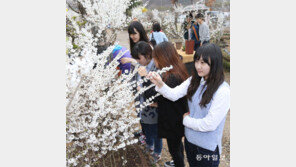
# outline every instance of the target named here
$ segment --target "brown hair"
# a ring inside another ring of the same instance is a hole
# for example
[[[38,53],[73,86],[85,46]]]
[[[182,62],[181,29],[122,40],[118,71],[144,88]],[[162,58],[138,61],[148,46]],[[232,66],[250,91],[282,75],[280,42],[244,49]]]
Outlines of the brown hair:
[[[172,74],[177,78],[181,79],[183,81],[187,79],[189,77],[185,66],[179,56],[173,44],[169,42],[163,42],[157,45],[156,45],[152,53],[152,55],[155,61],[157,62],[158,66],[160,69],[171,65],[174,67],[171,70],[166,72],[163,77],[163,80],[166,81],[169,75]]]

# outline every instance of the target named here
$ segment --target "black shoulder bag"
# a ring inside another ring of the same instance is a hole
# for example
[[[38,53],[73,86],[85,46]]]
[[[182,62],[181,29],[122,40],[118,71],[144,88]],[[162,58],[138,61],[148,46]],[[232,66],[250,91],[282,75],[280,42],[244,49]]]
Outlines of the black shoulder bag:
[[[153,46],[153,48],[156,44],[156,42],[154,38],[153,31],[152,33],[152,37],[150,41]]]

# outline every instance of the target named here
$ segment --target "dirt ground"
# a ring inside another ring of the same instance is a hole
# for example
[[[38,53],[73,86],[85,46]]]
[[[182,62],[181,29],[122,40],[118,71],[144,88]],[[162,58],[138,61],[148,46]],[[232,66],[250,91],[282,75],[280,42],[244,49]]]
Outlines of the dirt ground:
[[[220,160],[220,164],[219,167],[229,167],[230,165],[230,112],[229,110],[227,117],[224,129],[223,139],[222,141],[223,149]],[[156,166],[163,167],[164,162],[172,160],[168,150],[167,144],[165,139],[163,139],[163,143],[162,156],[161,160],[156,164],[150,166]],[[127,31],[123,31],[119,33],[118,32],[117,40],[119,43],[121,45],[129,49],[129,40]],[[230,85],[230,74],[229,72],[225,72],[225,79]],[[187,162],[187,160],[185,157],[186,167],[190,167],[189,166]],[[142,148],[142,146],[139,146],[139,148]],[[139,155],[142,155],[142,153],[139,153]],[[147,157],[147,156],[145,153],[144,155]],[[144,157],[142,156],[141,156],[142,158]]]

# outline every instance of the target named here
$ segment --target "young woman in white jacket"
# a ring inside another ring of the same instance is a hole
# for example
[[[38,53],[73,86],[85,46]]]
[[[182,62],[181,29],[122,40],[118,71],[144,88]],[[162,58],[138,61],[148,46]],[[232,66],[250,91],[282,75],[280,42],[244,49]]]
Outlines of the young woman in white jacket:
[[[194,56],[195,68],[191,77],[178,86],[172,89],[166,85],[158,74],[154,72],[150,72],[147,77],[156,85],[155,90],[170,100],[175,101],[185,96],[187,97],[188,101],[189,112],[184,114],[183,119],[183,124],[185,127],[185,148],[189,165],[192,167],[218,167],[220,160],[220,156],[222,149],[222,140],[223,130],[227,114],[230,107],[230,92],[229,85],[224,81],[224,77],[222,59],[222,53],[220,48],[214,44],[208,43],[201,46],[196,52]]]

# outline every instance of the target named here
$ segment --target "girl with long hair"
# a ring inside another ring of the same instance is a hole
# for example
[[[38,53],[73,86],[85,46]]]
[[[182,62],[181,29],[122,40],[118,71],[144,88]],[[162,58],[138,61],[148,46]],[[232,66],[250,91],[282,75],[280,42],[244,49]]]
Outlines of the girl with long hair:
[[[145,30],[143,26],[140,22],[136,21],[134,21],[128,26],[128,30],[130,45],[130,50],[132,50],[132,49],[136,43],[140,41],[144,41],[149,43],[149,40]]]
[[[130,48],[131,52],[136,43],[143,41],[149,43],[151,46],[151,43],[150,43],[147,35],[143,26],[140,22],[136,21],[132,21],[128,27],[129,40],[130,46]],[[135,59],[131,58],[122,58],[121,61],[122,64],[131,63],[134,65],[138,62]],[[153,48],[152,45],[151,47]]]
[[[224,81],[224,77],[222,59],[222,53],[220,48],[216,44],[208,43],[201,46],[196,52],[194,56],[195,68],[192,76],[185,81],[180,85],[174,88],[170,88],[170,86],[166,84],[158,74],[154,72],[150,72],[147,76],[156,86],[155,90],[170,100],[175,101],[181,98],[187,97],[188,101],[189,112],[185,113],[183,116],[183,124],[185,127],[185,148],[189,165],[192,167],[218,167],[220,160],[220,156],[222,149],[222,140],[223,130],[227,114],[230,107],[230,89],[228,84]]]
[[[169,166],[184,167],[184,149],[182,141],[182,137],[184,136],[184,127],[182,123],[183,118],[183,114],[188,111],[187,101],[186,97],[181,98],[175,101],[172,101],[162,96],[155,99],[158,105],[158,138],[165,138],[167,141],[169,151],[173,161],[165,162],[165,167]],[[179,85],[189,77],[185,66],[182,62],[173,44],[169,42],[163,42],[157,45],[156,45],[153,51],[152,56],[154,60],[156,67],[159,69],[172,65],[173,69],[167,72],[162,75],[162,79],[167,85],[171,87],[175,87]]]

